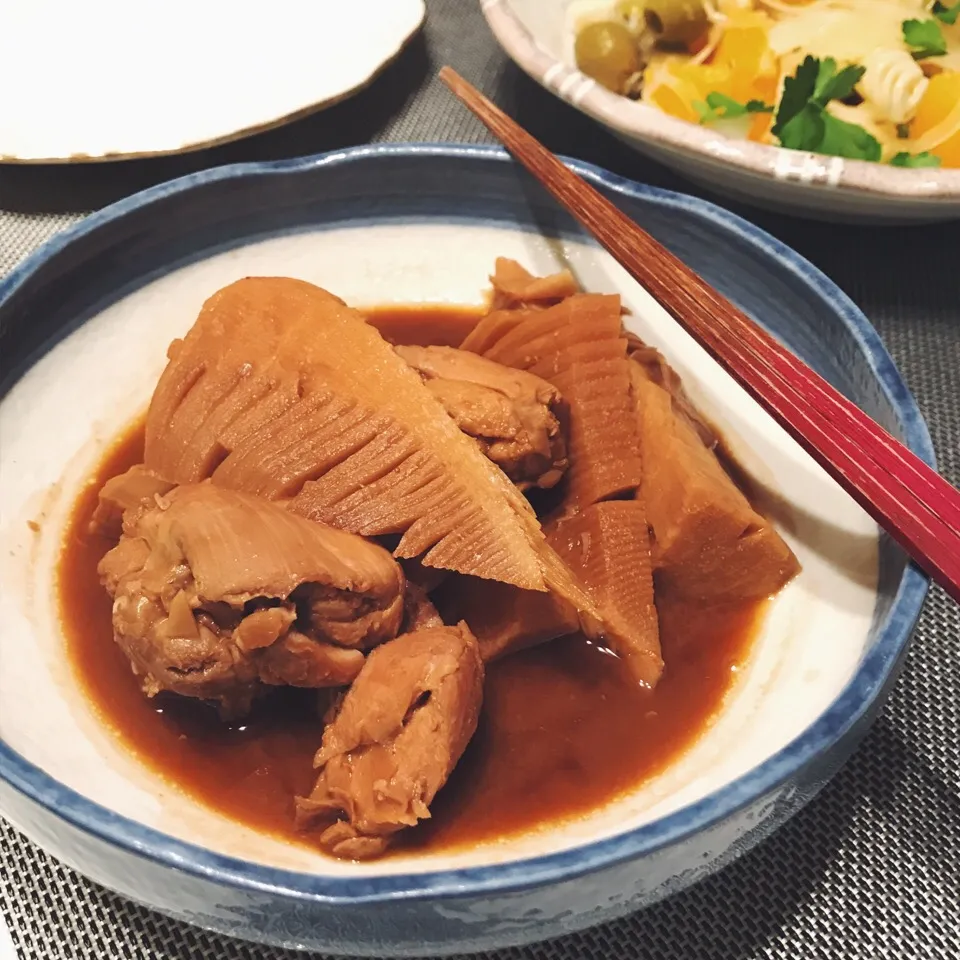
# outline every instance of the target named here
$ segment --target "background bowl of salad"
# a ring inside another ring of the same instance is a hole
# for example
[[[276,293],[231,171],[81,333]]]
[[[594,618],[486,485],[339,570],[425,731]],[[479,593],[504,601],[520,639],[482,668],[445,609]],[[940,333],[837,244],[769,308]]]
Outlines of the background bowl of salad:
[[[544,87],[605,126],[636,149],[733,198],[823,219],[917,222],[960,218],[960,2],[956,0],[481,0],[494,35],[515,62]]]

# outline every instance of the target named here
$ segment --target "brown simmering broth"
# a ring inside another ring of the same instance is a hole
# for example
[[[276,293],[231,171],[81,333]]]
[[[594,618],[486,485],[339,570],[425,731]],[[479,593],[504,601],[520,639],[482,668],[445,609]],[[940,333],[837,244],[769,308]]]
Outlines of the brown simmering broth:
[[[632,683],[616,657],[580,636],[567,637],[488,665],[483,709],[478,730],[449,781],[432,804],[433,818],[404,833],[397,849],[442,849],[500,837],[594,810],[662,770],[699,736],[717,711],[748,651],[764,605],[754,603],[718,608],[660,605],[661,639],[666,670],[654,692]],[[245,824],[286,838],[311,842],[293,830],[293,797],[309,793],[314,779],[312,760],[323,734],[317,693],[283,688],[267,699],[241,724],[225,725],[207,705],[166,693],[150,701],[144,696],[126,658],[112,638],[111,601],[101,585],[95,567],[113,542],[86,532],[101,485],[143,458],[143,425],[139,422],[112,448],[77,501],[60,563],[59,584],[62,623],[75,673],[102,718],[144,762],[191,795]],[[474,308],[393,307],[368,311],[368,317],[393,342],[457,345],[480,315]]]

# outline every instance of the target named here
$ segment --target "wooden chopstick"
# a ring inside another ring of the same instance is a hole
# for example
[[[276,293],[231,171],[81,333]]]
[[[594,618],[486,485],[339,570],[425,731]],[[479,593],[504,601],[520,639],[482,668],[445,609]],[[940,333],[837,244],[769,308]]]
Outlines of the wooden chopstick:
[[[660,244],[448,66],[443,68],[439,77],[505,146],[668,312],[672,315],[903,548],[955,600],[960,603],[960,493],[904,446]]]

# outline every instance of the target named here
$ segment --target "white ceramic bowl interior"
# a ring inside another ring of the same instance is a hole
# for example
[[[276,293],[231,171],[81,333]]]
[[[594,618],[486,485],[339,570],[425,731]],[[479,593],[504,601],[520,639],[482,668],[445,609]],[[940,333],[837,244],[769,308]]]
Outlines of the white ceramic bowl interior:
[[[0,664],[0,739],[57,780],[112,811],[213,851],[261,863],[333,876],[411,872],[486,864],[554,851],[629,830],[704,796],[754,767],[804,730],[832,701],[855,671],[871,626],[877,573],[878,529],[856,504],[714,363],[610,257],[595,247],[497,226],[411,223],[337,228],[259,241],[175,270],[109,306],[61,341],[30,370],[0,404],[3,469],[0,473]],[[620,293],[632,312],[627,326],[663,351],[684,377],[693,397],[722,428],[736,455],[754,477],[782,497],[781,527],[803,563],[803,573],[773,602],[753,652],[718,717],[701,739],[663,774],[607,807],[581,819],[471,849],[362,864],[336,862],[313,851],[248,829],[205,807],[142,765],[102,723],[76,684],[66,657],[55,597],[55,572],[61,539],[75,496],[113,438],[145,407],[164,362],[168,341],[189,329],[204,299],[219,287],[246,275],[289,275],[318,283],[358,306],[405,302],[480,303],[494,257],[512,256],[540,274],[570,265],[586,290]]]

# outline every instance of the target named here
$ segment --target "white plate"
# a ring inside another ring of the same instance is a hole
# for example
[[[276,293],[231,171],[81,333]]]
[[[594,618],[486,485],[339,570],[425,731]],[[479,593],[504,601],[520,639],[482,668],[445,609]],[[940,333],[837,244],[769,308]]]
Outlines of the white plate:
[[[369,83],[417,31],[425,15],[424,0],[272,0],[268,3],[238,3],[227,0],[167,0],[163,3],[138,3],[127,0],[4,0],[0,5],[0,162],[89,161],[174,153],[219,143],[276,126],[344,99]]]

